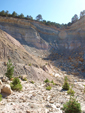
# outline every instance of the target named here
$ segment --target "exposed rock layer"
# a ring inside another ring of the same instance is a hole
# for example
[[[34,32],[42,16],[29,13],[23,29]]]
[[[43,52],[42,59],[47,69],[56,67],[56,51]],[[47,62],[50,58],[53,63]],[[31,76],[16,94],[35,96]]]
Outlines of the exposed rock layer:
[[[84,57],[85,55],[84,51],[85,45],[84,46],[85,41],[85,32],[84,34],[85,30],[84,24],[85,22],[85,17],[76,22],[77,23],[72,24],[72,26],[67,29],[56,29],[46,26],[34,21],[30,21],[22,19],[9,18],[5,17],[0,17],[0,29],[4,30],[5,31],[22,43],[23,45],[27,45],[33,47],[35,47],[39,49],[44,49],[55,48],[57,52],[62,49],[65,52],[69,51],[78,50],[82,49],[83,51],[82,50]]]
[[[48,57],[48,59],[53,60],[61,59],[60,61],[64,60],[65,59],[69,61],[70,62],[74,62],[70,64],[73,66],[69,66],[67,65],[71,63],[69,63],[65,65],[67,67],[63,69],[66,70],[67,70],[68,66],[71,69],[71,67],[75,69],[75,68],[78,69],[79,73],[80,74],[82,75],[83,74],[81,73],[82,71],[84,76],[85,72],[85,27],[84,25],[85,21],[85,17],[79,20],[67,29],[54,28],[47,26],[35,21],[31,21],[23,19],[19,19],[6,17],[0,17],[0,28],[8,33],[4,33],[6,39],[8,36],[8,39],[11,43],[12,47],[17,48],[17,52],[16,49],[11,50],[10,53],[8,48],[11,46],[10,45],[9,42],[6,42],[9,46],[5,46],[3,47],[5,48],[1,49],[1,53],[0,57],[4,59],[5,59],[7,55],[5,54],[9,54],[16,62],[24,63],[24,62],[29,64],[31,60],[33,64],[34,63],[33,56],[34,55],[38,56],[41,55],[42,56],[40,51],[43,50],[43,55],[44,51],[47,55],[48,50],[50,50],[51,54]],[[10,40],[12,35],[13,37],[19,41],[19,42],[14,41],[14,39]],[[32,55],[26,56],[29,54],[26,52],[21,52],[26,50],[32,54]],[[4,40],[3,43],[1,43],[2,48],[3,46],[5,42],[5,41]],[[23,45],[22,47],[19,43],[20,42]],[[63,64],[64,63],[61,63],[61,67]],[[37,51],[39,52],[35,51],[35,47]],[[25,49],[24,50],[23,46],[25,47]],[[9,36],[8,34],[10,34],[11,36]],[[46,56],[44,55],[43,56],[44,57]],[[38,60],[37,60],[38,62],[40,61]],[[68,61],[64,62],[67,63],[67,62]],[[46,51],[44,50],[47,50],[47,52]],[[41,54],[37,54],[39,53]],[[13,43],[14,42],[16,43]]]

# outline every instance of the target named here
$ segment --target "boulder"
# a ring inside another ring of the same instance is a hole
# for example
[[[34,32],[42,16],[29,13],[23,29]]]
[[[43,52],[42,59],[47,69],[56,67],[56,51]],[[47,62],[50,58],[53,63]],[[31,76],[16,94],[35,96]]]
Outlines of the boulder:
[[[0,85],[2,85],[3,84],[1,79],[0,81]]]
[[[27,78],[27,75],[21,75],[21,79]]]
[[[8,81],[8,77],[4,76],[3,75],[2,82],[7,82]]]
[[[45,72],[46,72],[50,71],[48,70],[47,65],[45,65],[42,67]]]
[[[1,93],[11,94],[12,92],[10,85],[6,84],[4,84],[1,89]]]

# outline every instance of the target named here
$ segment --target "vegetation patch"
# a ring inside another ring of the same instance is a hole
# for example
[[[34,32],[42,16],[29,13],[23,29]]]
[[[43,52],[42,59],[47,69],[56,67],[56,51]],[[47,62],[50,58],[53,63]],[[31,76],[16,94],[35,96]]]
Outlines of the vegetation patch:
[[[64,83],[62,87],[64,90],[69,90],[69,85],[67,80],[68,80],[67,76],[65,76],[64,81]]]
[[[54,84],[52,85],[56,85],[56,82],[55,84],[53,80],[50,82]]]
[[[75,98],[71,97],[70,96],[70,100],[64,104],[63,103],[63,107],[62,110],[66,113],[81,113],[81,107],[79,102],[78,104],[78,102]]]
[[[23,77],[23,81],[27,81],[27,80],[26,76],[24,79]]]
[[[19,78],[21,78],[21,75],[19,75]]]
[[[72,88],[68,88],[70,89],[66,92],[69,94],[73,96],[74,96],[75,93],[73,89],[72,91]]]
[[[31,66],[31,64],[28,65]]]
[[[53,87],[50,86],[46,87],[46,90],[51,90],[51,88]]]
[[[18,77],[14,78],[12,83],[10,83],[11,88],[12,90],[16,90],[21,91],[22,90],[22,86],[20,81]]]
[[[5,74],[9,79],[13,78],[14,68],[14,67],[11,62],[11,60],[8,60],[7,67],[7,72]]]
[[[0,93],[0,101],[2,101],[2,95]]]
[[[29,81],[33,84],[34,84],[34,81]]]
[[[43,82],[47,83],[50,83],[49,79],[47,79]]]

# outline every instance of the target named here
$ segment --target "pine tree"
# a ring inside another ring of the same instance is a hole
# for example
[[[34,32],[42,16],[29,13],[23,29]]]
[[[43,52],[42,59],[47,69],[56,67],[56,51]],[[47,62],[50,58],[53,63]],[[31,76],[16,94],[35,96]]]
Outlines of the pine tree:
[[[10,80],[13,76],[14,71],[14,67],[11,62],[11,60],[8,60],[7,67],[7,72],[5,74]]]

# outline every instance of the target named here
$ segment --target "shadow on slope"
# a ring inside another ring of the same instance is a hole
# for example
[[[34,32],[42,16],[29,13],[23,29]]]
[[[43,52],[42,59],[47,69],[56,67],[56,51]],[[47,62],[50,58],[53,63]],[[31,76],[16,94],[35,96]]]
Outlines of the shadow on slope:
[[[57,51],[54,49],[51,50],[51,54],[46,58],[43,59],[46,60],[50,60],[54,66],[58,67],[59,68],[63,71],[67,71],[65,72],[70,75],[71,74],[77,76],[79,76],[81,78],[85,78],[85,66],[84,53],[84,49],[82,48],[78,48],[78,50],[72,50],[72,51],[61,49],[57,50]]]

